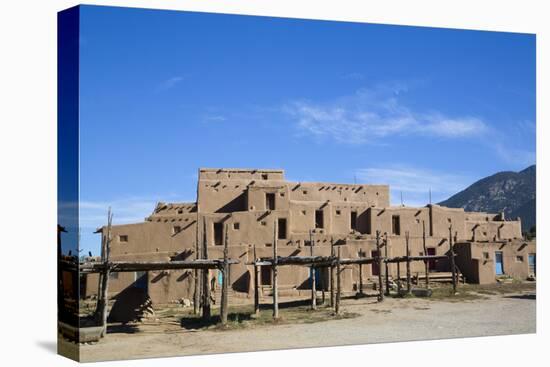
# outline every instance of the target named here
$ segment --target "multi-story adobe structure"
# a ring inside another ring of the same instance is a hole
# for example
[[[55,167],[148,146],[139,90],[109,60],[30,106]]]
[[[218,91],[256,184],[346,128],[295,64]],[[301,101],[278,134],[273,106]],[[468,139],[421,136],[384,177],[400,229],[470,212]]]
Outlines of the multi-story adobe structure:
[[[342,243],[342,258],[370,257],[376,255],[375,235],[378,230],[387,241],[387,256],[405,256],[405,236],[408,232],[411,256],[424,255],[423,234],[426,238],[427,255],[443,255],[449,253],[449,226],[457,254],[456,263],[469,282],[481,283],[494,282],[499,273],[526,279],[534,270],[535,243],[522,240],[520,219],[508,220],[502,214],[476,213],[433,205],[421,207],[390,206],[389,185],[312,183],[284,181],[284,170],[264,169],[199,169],[197,201],[189,203],[158,203],[152,214],[140,223],[112,226],[111,261],[179,260],[195,258],[195,244],[205,236],[209,258],[221,258],[226,235],[228,241],[229,257],[241,262],[230,267],[229,280],[234,294],[253,295],[253,267],[246,264],[252,261],[254,246],[258,257],[272,257],[276,225],[279,256],[310,255],[309,240],[312,235],[315,255],[330,255],[331,241]],[[191,270],[139,273],[112,273],[109,288],[112,297],[130,288],[143,288],[155,303],[164,303],[183,298],[193,299],[194,281]],[[278,280],[281,294],[299,294],[312,286],[308,267],[288,266],[280,268]],[[344,292],[357,291],[359,282],[358,266],[348,266],[343,269],[342,283]],[[271,281],[271,267],[265,266],[260,271],[262,287],[269,292]],[[328,269],[317,269],[317,289],[328,288]],[[385,270],[374,264],[362,267],[365,281]],[[449,261],[430,261],[430,271],[449,271]],[[412,263],[412,273],[424,273],[424,263]],[[211,282],[214,286],[221,281],[220,275],[211,270]],[[396,264],[389,264],[389,274],[395,276]]]

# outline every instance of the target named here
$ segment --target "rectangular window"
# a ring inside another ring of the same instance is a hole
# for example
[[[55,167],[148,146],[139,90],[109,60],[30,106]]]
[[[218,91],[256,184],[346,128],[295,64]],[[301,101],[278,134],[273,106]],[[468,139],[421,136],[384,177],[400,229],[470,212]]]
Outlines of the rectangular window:
[[[262,174],[262,178],[263,180],[267,180],[268,178],[268,174]]]
[[[128,242],[128,235],[119,235],[119,242]]]
[[[287,222],[286,218],[278,218],[278,239],[286,239],[287,237]]]
[[[223,223],[219,222],[221,223],[215,223],[213,224],[214,228],[214,243],[216,246],[220,246],[223,245]]]
[[[275,194],[273,193],[266,193],[266,210],[275,210]]]
[[[357,230],[357,213],[356,211],[352,211],[351,213],[350,222],[350,228],[353,230]]]
[[[337,216],[340,216],[341,214],[341,210],[336,210],[335,212]]]
[[[239,230],[240,228],[240,223],[236,222],[238,223],[233,223],[233,229],[235,230]]]
[[[392,234],[396,235],[400,235],[400,219],[399,215],[393,215],[392,218]]]
[[[489,259],[490,255],[489,256],[489,252],[483,252],[483,258],[485,259]]]
[[[272,267],[268,265],[269,266],[261,266],[261,285],[271,285],[272,281],[271,282],[272,271]]]
[[[523,256],[516,256],[516,262],[523,262]]]
[[[315,228],[324,228],[324,221],[323,210],[316,210],[315,213]]]
[[[173,226],[173,234],[177,234],[177,233],[181,232],[181,226]]]

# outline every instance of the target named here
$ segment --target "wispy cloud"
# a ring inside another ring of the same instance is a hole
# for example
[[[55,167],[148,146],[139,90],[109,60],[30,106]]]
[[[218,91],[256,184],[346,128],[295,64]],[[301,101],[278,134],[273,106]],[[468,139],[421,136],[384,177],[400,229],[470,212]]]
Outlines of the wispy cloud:
[[[431,190],[433,203],[441,201],[462,190],[472,183],[471,178],[467,175],[452,174],[428,169],[409,166],[397,165],[391,165],[386,167],[377,167],[361,168],[356,170],[356,176],[360,181],[373,184],[386,184],[390,185],[392,204],[397,206],[401,201],[401,193],[403,194],[404,204],[414,206],[421,206],[426,205],[429,201],[429,191]]]
[[[419,112],[408,107],[400,101],[399,95],[407,91],[406,84],[393,83],[389,85],[372,89],[362,89],[350,96],[345,96],[332,101],[322,103],[307,101],[296,101],[286,104],[283,109],[295,122],[298,129],[304,133],[319,138],[333,139],[339,143],[352,144],[356,145],[376,142],[381,139],[391,136],[407,136],[412,135],[430,136],[453,139],[485,134],[488,130],[488,125],[480,117],[472,116],[450,116],[438,111],[434,112]]]
[[[226,121],[226,117],[222,115],[205,115],[207,116],[203,116],[203,121],[208,122],[222,122]]]
[[[179,76],[173,76],[165,80],[158,84],[155,90],[157,93],[160,92],[168,90],[174,87],[185,79],[185,76],[181,76],[177,75]]]
[[[173,195],[158,195],[147,197],[131,197],[113,200],[91,201],[84,200],[80,202],[79,206],[80,214],[80,224],[83,229],[94,229],[106,224],[108,207],[110,207],[113,213],[113,224],[125,224],[129,223],[142,222],[144,218],[151,214],[159,201],[183,202],[194,201],[179,198]]]

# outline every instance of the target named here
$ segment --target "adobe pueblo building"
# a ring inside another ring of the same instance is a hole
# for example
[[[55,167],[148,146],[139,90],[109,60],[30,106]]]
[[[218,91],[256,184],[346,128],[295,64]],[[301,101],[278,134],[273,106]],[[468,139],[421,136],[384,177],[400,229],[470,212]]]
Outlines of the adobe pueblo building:
[[[406,236],[412,256],[449,254],[449,240],[453,240],[458,270],[468,283],[492,283],[502,274],[524,279],[534,274],[535,243],[522,240],[520,219],[508,220],[501,214],[478,213],[432,205],[421,207],[391,206],[388,185],[311,183],[284,181],[284,170],[254,169],[199,169],[197,203],[158,203],[152,214],[140,223],[111,226],[110,261],[162,261],[195,259],[197,244],[206,241],[209,259],[223,258],[224,240],[228,241],[229,257],[240,261],[230,266],[228,278],[232,297],[253,297],[254,250],[257,258],[272,257],[275,236],[279,256],[309,256],[313,250],[315,255],[331,256],[331,242],[340,244],[342,258],[376,257],[376,231],[385,245],[381,257],[406,256]],[[110,273],[109,292],[111,297],[134,288],[145,290],[154,303],[166,303],[181,299],[193,299],[194,281],[193,270],[159,271]],[[278,270],[279,294],[285,295],[309,294],[311,287],[310,268],[301,266],[284,266]],[[358,292],[361,282],[367,285],[386,269],[374,263],[362,267],[360,275],[358,265],[344,266],[342,272],[342,292]],[[430,279],[450,271],[450,260],[429,261]],[[272,278],[272,266],[261,266],[260,283],[265,296],[270,293]],[[328,291],[329,277],[328,268],[317,268],[316,273],[316,289]],[[221,272],[210,270],[210,280],[214,293],[221,285]],[[410,273],[424,275],[424,262],[413,262]],[[388,276],[397,279],[397,265],[392,263],[388,265]],[[93,293],[95,287],[89,286],[85,294]],[[105,236],[105,227],[99,230]],[[402,266],[401,279],[405,275]],[[314,246],[310,248],[310,237]]]

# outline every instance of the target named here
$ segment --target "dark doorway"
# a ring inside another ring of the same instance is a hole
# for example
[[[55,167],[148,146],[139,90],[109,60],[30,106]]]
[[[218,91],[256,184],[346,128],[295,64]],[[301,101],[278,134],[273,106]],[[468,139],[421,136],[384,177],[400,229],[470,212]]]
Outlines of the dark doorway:
[[[315,228],[324,228],[324,219],[323,210],[316,210],[315,213]]]
[[[531,252],[528,256],[529,266],[529,273],[535,275],[536,275],[536,254],[532,253]]]
[[[221,246],[223,243],[223,223],[219,222],[220,223],[214,223],[214,244],[217,246]]]
[[[352,211],[351,213],[350,224],[350,228],[353,230],[357,230],[357,213],[356,211]]]
[[[373,277],[374,276],[378,276],[380,273],[380,269],[378,265],[378,262],[373,262],[371,265],[371,269]],[[375,250],[371,252],[371,257],[373,258],[377,258],[379,255],[378,251],[376,250]]]
[[[134,287],[140,289],[147,291],[148,281],[147,272],[145,271],[138,271],[134,273],[135,277]]]
[[[429,260],[428,263],[428,270],[431,271],[436,269],[436,260]],[[432,247],[426,249],[427,251],[427,255],[430,256],[435,256],[436,254],[436,249]]]
[[[287,222],[286,218],[279,218],[278,221],[278,239],[286,239],[287,237]]]
[[[275,194],[273,193],[266,193],[266,210],[275,210],[276,206],[275,205]]]
[[[396,235],[400,235],[400,219],[399,215],[393,215],[392,218],[392,234]]]
[[[272,284],[271,275],[272,271],[272,267],[270,266],[261,266],[261,277],[260,284],[263,285],[270,285]]]

